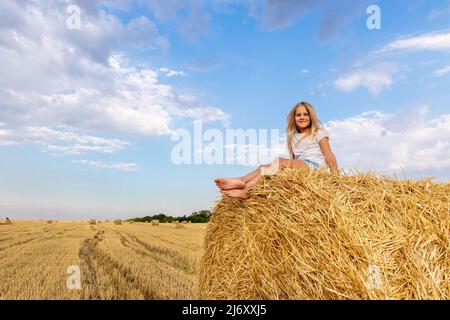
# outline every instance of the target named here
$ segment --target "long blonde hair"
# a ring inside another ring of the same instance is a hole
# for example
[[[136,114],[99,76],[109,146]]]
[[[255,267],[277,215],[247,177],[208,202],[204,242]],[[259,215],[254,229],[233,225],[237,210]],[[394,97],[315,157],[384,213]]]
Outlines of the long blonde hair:
[[[290,111],[287,118],[287,146],[289,151],[289,155],[291,159],[295,159],[295,155],[292,148],[292,140],[295,133],[301,131],[297,127],[295,123],[295,119],[296,109],[300,106],[304,106],[307,110],[309,114],[310,118],[310,133],[306,136],[311,138],[315,136],[319,129],[323,128],[323,126],[319,120],[316,112],[314,108],[311,104],[302,101],[294,105]]]

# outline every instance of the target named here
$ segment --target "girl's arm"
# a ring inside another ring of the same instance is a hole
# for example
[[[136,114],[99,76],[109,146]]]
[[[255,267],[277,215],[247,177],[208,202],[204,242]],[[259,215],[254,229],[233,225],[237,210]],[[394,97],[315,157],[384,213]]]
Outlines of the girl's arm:
[[[334,171],[338,173],[339,173],[339,170],[336,158],[331,150],[327,136],[319,141],[319,144],[321,148],[321,150],[325,158],[325,160],[329,168]]]

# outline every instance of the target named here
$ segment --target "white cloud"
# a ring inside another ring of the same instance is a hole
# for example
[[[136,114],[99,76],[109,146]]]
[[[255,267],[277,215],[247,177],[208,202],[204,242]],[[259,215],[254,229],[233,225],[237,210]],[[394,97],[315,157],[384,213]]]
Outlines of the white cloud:
[[[442,68],[435,71],[434,74],[434,75],[439,77],[440,76],[446,75],[446,74],[450,73],[450,66],[448,66],[443,68]]]
[[[445,16],[450,14],[450,5],[449,7],[440,9],[434,9],[430,11],[428,15],[428,19],[432,19],[431,20],[444,16]]]
[[[118,18],[92,9],[96,6],[88,6],[90,14],[83,18],[81,30],[69,30],[65,26],[67,16],[65,3],[54,1],[49,3],[31,2],[19,2],[12,4],[0,3],[0,12],[4,9],[10,12],[21,11],[20,19],[4,20],[0,28],[0,70],[9,77],[0,77],[0,120],[15,128],[30,126],[45,127],[66,126],[75,132],[96,132],[96,134],[108,134],[169,135],[172,131],[171,124],[177,118],[200,118],[204,115],[207,121],[222,121],[227,124],[230,116],[218,108],[211,106],[203,107],[197,99],[192,99],[189,105],[184,104],[183,98],[173,87],[160,83],[158,70],[133,67],[119,51],[131,44],[153,46],[152,40],[157,34],[156,26],[146,18],[136,18],[124,26]],[[167,76],[177,76],[184,75],[181,71],[168,70]]]
[[[423,35],[394,41],[390,43],[383,48],[378,53],[400,50],[450,50],[450,33],[443,33],[439,34],[427,34]]]
[[[82,159],[84,160],[74,160],[71,162],[85,164],[89,166],[97,168],[110,169],[114,169],[124,171],[138,171],[139,169],[138,165],[134,163],[119,163],[107,164],[103,162],[99,161],[92,161],[86,160]]]
[[[7,129],[0,129],[0,137],[5,137],[10,136],[12,135],[12,131]]]
[[[177,21],[178,32],[186,39],[190,41],[194,41],[208,34],[211,26],[211,16],[205,6],[208,2],[203,0],[192,1],[188,0],[150,0],[143,3],[150,8],[158,21],[165,23],[172,21]],[[178,14],[183,10],[185,14]]]
[[[385,114],[377,111],[367,112],[347,119],[330,121],[325,124],[331,135],[330,144],[341,168],[349,169],[358,169],[358,171],[372,170],[384,174],[393,174],[403,178],[402,168],[407,178],[417,178],[433,176],[443,181],[450,179],[450,114],[444,114],[431,120],[427,119],[428,106],[418,106],[414,108],[402,110],[394,114]]]
[[[379,65],[379,66],[366,69],[359,69],[351,72],[339,77],[338,79],[334,81],[334,85],[340,90],[346,92],[350,92],[354,90],[359,87],[364,87],[368,89],[373,95],[378,95],[382,90],[390,88],[393,83],[393,77],[397,71],[395,67],[386,65]]]
[[[410,69],[410,66],[405,65],[402,61],[392,62],[385,61],[388,53],[397,53],[403,55],[412,51],[446,51],[450,50],[450,33],[425,34],[393,41],[373,53],[366,56],[360,61],[354,64],[354,69],[343,75],[334,81],[334,85],[340,90],[346,92],[350,92],[359,87],[365,87],[374,95],[380,94],[383,90],[388,89],[393,85],[395,81],[404,77],[405,70]],[[434,72],[434,76],[442,76],[450,71],[447,67]]]
[[[163,68],[159,68],[159,71],[164,74],[168,77],[185,76],[186,76],[185,72],[181,71],[177,71],[168,69],[169,68],[161,67]]]
[[[28,144],[37,145],[41,147],[43,151],[51,152],[57,155],[67,156],[72,155],[78,155],[90,153],[113,154],[118,153],[131,143],[117,139],[110,139],[89,135],[76,133],[62,128],[58,130],[47,127],[23,127],[14,129],[0,129],[7,132],[6,140],[2,140],[2,136],[0,133],[0,145],[6,146],[9,145]]]

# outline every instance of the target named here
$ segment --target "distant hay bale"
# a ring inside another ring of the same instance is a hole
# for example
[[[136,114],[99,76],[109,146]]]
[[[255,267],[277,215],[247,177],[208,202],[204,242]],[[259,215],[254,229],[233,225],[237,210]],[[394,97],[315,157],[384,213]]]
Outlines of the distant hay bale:
[[[184,224],[187,224],[187,221],[183,221],[180,223]]]
[[[400,180],[371,173],[350,175],[341,173],[340,175],[324,170],[283,169],[273,176],[263,176],[250,191],[250,199],[243,201],[231,198],[223,198],[217,203],[208,226],[205,241],[205,250],[200,269],[200,298],[205,299],[440,299],[450,300],[450,223],[449,206],[450,188],[448,183],[436,183],[427,178],[420,180]]]
[[[90,221],[89,219],[89,224],[92,225],[96,225],[97,221],[95,219],[91,219]]]
[[[159,220],[152,220],[152,226],[159,226]]]
[[[175,224],[175,228],[180,229],[185,228],[185,226],[181,224],[177,223]]]
[[[181,223],[177,220],[173,223],[177,224]]]
[[[7,225],[12,224],[12,221],[11,220],[7,218],[6,220],[2,221],[0,221],[0,225]]]
[[[45,221],[49,224],[54,223],[52,222],[54,221],[50,220]]]
[[[117,225],[122,225],[122,220],[114,220],[114,223]]]
[[[189,224],[192,222],[190,221],[186,222]]]

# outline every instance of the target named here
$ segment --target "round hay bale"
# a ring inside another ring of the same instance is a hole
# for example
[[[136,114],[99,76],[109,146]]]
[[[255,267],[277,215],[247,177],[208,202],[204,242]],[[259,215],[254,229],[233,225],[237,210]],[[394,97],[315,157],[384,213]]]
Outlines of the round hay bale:
[[[96,225],[96,223],[97,223],[95,219],[91,219],[90,221],[89,219],[89,224],[92,225]]]
[[[175,227],[175,228],[180,229],[185,228],[185,226],[181,224],[178,223],[178,225],[176,222]]]
[[[152,226],[158,226],[159,224],[159,220],[155,220],[157,219],[153,220],[152,221]]]
[[[284,169],[271,176],[263,176],[251,190],[249,199],[244,201],[225,197],[218,202],[207,228],[205,250],[200,269],[200,298],[205,299],[440,299],[450,300],[450,282],[449,271],[450,249],[449,183],[433,183],[430,178],[419,180],[400,180],[389,177],[379,177],[372,173],[348,175],[319,170]]]
[[[181,222],[177,220],[173,223],[178,224]]]
[[[180,223],[184,224],[187,224],[187,221],[183,221]]]
[[[113,221],[115,222],[114,223],[117,225],[122,225],[122,220],[118,219]]]

